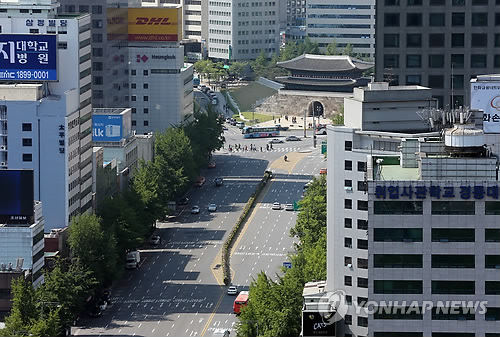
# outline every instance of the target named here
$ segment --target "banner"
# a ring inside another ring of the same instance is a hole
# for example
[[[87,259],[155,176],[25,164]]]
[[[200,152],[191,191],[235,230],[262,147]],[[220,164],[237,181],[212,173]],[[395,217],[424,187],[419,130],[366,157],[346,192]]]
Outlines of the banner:
[[[483,110],[483,129],[484,133],[500,133],[500,82],[488,81],[480,82],[471,82],[471,109],[479,109]]]

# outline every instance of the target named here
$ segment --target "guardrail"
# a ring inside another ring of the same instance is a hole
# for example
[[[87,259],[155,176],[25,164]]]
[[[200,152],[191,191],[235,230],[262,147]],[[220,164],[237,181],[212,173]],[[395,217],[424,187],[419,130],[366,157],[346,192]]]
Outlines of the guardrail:
[[[271,171],[266,171],[262,179],[259,183],[256,189],[249,199],[244,208],[239,218],[233,227],[227,238],[224,243],[223,247],[222,258],[221,264],[223,268],[223,281],[225,285],[229,285],[231,282],[230,267],[230,263],[229,254],[242,226],[245,222],[259,194],[262,190],[270,178],[271,180],[273,176]]]

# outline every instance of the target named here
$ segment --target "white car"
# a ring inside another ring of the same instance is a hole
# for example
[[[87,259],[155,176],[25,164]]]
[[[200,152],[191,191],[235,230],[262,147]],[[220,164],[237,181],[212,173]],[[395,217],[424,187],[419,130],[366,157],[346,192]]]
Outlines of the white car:
[[[293,211],[294,209],[294,208],[293,204],[286,204],[285,209],[287,211]]]
[[[232,285],[227,289],[227,294],[230,295],[237,295],[238,291],[237,287]]]
[[[155,235],[151,237],[150,242],[151,245],[160,245],[161,243],[161,237],[159,235]]]
[[[208,211],[211,212],[215,212],[217,209],[217,205],[212,203],[208,205]]]
[[[197,207],[196,205],[192,207],[191,212],[193,214],[198,214],[200,213],[200,209],[198,205]]]
[[[284,143],[284,141],[280,139],[276,138],[272,138],[274,139],[270,139],[268,142],[269,144],[280,143]]]
[[[275,210],[281,210],[281,204],[278,202],[274,202],[276,203],[273,203],[272,209]]]

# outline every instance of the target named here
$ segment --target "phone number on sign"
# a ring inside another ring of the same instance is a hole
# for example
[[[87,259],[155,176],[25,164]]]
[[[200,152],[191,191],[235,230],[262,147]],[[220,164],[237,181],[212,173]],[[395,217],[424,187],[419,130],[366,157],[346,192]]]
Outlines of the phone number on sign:
[[[49,77],[49,72],[47,71],[17,71],[16,74],[18,79],[48,79]]]

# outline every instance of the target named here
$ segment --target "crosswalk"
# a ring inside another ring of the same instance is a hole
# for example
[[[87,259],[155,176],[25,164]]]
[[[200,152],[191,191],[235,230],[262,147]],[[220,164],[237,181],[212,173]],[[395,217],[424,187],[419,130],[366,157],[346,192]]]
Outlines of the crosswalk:
[[[301,148],[299,147],[275,147],[272,149],[266,150],[264,147],[262,152],[297,152],[301,150]],[[257,153],[261,152],[259,147],[257,151],[251,151],[249,150],[245,151],[244,149],[236,150],[233,148],[230,152],[228,148],[224,148],[226,149],[221,149],[222,152],[233,153],[244,152],[253,153]]]

